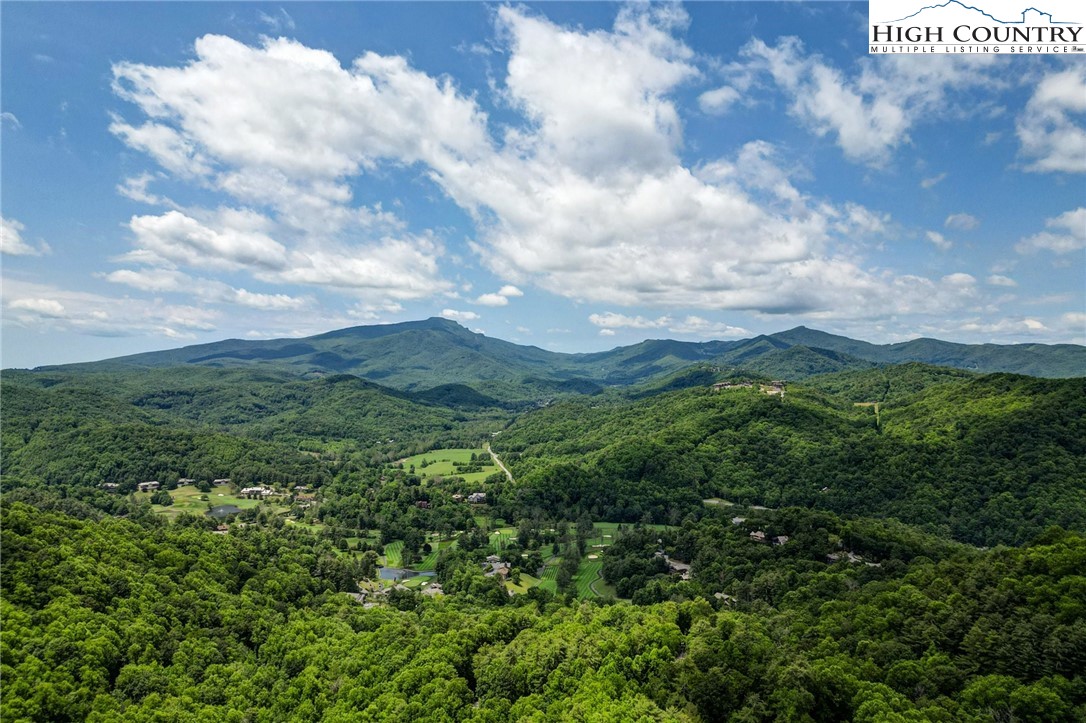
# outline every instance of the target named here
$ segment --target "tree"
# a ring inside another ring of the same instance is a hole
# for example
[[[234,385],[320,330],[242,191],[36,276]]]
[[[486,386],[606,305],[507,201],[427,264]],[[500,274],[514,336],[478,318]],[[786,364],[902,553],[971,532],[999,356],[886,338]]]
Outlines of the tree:
[[[559,565],[556,580],[559,589],[565,591],[570,585],[578,570],[580,561],[572,549],[567,549]]]
[[[169,506],[173,504],[173,499],[168,491],[160,489],[153,493],[150,499],[151,503],[164,506]]]

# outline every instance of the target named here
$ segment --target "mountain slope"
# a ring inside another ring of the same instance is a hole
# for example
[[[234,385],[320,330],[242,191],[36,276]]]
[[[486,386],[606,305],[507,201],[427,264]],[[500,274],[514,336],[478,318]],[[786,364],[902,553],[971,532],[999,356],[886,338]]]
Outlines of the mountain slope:
[[[968,345],[925,339],[887,345],[877,345],[802,327],[743,340],[695,342],[651,340],[598,353],[564,354],[487,337],[445,319],[433,318],[419,321],[347,328],[305,338],[252,341],[234,339],[89,363],[43,368],[89,372],[179,366],[227,368],[257,367],[295,376],[305,377],[347,373],[402,390],[419,391],[450,384],[468,385],[481,394],[507,402],[533,402],[571,393],[593,393],[606,386],[627,386],[662,378],[700,362],[746,369],[750,372],[795,380],[819,374],[914,361],[981,372],[1011,372],[1047,377],[1066,377],[1086,374],[1086,347],[1071,345]]]
[[[212,369],[197,367],[164,367],[88,373],[75,371],[6,372],[2,381],[2,473],[7,484],[14,480],[91,485],[185,476],[256,478],[274,479],[292,470],[310,476],[321,467],[306,452],[366,450],[392,459],[422,451],[439,442],[474,441],[503,426],[512,414],[495,401],[466,388],[438,388],[417,395],[390,389],[345,373],[308,380],[260,368]]]
[[[898,518],[978,544],[1022,543],[1052,524],[1083,530],[1086,524],[1086,379],[1052,380],[997,374],[923,383],[919,395],[896,394],[879,414],[795,383],[785,397],[769,396],[755,387],[714,392],[704,387],[664,393],[633,401],[572,399],[520,417],[494,444],[520,484],[518,500],[527,507],[574,509],[613,519],[666,521],[703,499],[717,497],[750,505],[815,507],[842,513]]]
[[[865,360],[882,364],[899,364],[914,362],[950,367],[984,373],[1005,372],[1045,377],[1073,377],[1086,375],[1086,347],[1069,344],[1050,345],[1038,344],[999,345],[995,344],[967,345],[926,338],[885,345],[876,345],[799,326],[790,330],[773,334],[772,338],[790,345],[803,345],[842,353]]]

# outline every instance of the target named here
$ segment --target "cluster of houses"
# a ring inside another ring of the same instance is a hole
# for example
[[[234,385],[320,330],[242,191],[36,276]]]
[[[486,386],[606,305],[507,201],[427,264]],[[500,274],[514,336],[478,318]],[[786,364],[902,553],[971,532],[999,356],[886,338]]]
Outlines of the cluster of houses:
[[[750,539],[756,542],[778,546],[782,546],[788,543],[790,539],[790,537],[786,535],[772,536],[767,535],[764,531],[758,530],[749,533]]]
[[[252,496],[268,497],[268,496],[285,494],[263,484],[242,488],[238,494],[245,497]],[[153,492],[163,488],[162,483],[156,479],[137,483],[137,492]],[[315,499],[314,495],[308,494],[310,490],[309,486],[299,485],[293,489],[295,495],[298,500],[311,501]],[[106,482],[99,485],[102,490],[115,491],[121,487],[120,483]],[[182,487],[196,484],[197,480],[190,478],[178,478],[177,487]],[[231,483],[231,478],[219,478],[213,480],[212,484],[216,486],[227,485]]]
[[[716,392],[734,389],[749,389],[754,387],[754,382],[750,381],[725,381],[712,384],[711,389]],[[779,395],[783,397],[786,386],[786,381],[782,380],[775,380],[765,384],[759,384],[759,388],[763,392],[770,395]]]
[[[749,381],[729,381],[727,382],[719,382],[712,385],[712,391],[718,391],[742,388],[753,388],[753,382]]]
[[[683,581],[689,581],[691,578],[691,565],[670,558],[663,549],[658,549],[654,556],[658,558],[662,558],[667,565],[670,573],[678,573]]]
[[[402,584],[397,584],[389,588],[380,587],[371,589],[364,588],[357,592],[347,592],[346,594],[367,609],[377,607],[386,602],[390,590],[398,590],[405,591],[411,589]],[[420,594],[431,597],[444,594],[441,583],[435,581],[427,584],[419,589]]]
[[[875,563],[866,561],[863,557],[850,551],[841,551],[827,554],[827,562],[832,563],[846,561],[851,564],[863,564],[870,567],[880,567],[882,563]]]
[[[273,495],[282,494],[273,489],[262,486],[243,487],[239,492],[239,495],[247,497],[251,495],[255,495],[264,497]]]
[[[469,504],[485,504],[487,500],[487,496],[485,492],[475,492],[469,494],[466,499]],[[465,500],[464,496],[460,494],[453,494],[452,499],[456,502],[461,502]]]
[[[791,538],[787,535],[771,536],[761,530],[756,530],[749,533],[750,540],[760,543],[781,546],[787,544]],[[739,516],[731,518],[732,525],[739,525],[746,522],[747,518]],[[762,508],[754,507],[753,509],[766,509]]]
[[[503,580],[508,577],[511,571],[511,564],[502,561],[498,555],[489,555],[483,565],[484,573],[486,577],[500,576]]]

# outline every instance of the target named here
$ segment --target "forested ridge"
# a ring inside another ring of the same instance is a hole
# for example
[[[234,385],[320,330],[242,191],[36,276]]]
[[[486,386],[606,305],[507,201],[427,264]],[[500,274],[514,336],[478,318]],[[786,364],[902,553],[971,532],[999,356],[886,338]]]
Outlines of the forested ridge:
[[[417,391],[445,384],[466,384],[523,401],[560,390],[564,384],[634,385],[700,362],[743,367],[761,373],[795,379],[817,374],[912,362],[984,372],[1011,372],[1043,377],[1078,377],[1086,364],[1086,348],[1073,344],[962,345],[927,338],[897,344],[877,345],[802,327],[743,340],[692,342],[657,339],[595,353],[567,354],[512,343],[473,332],[451,320],[436,318],[392,324],[352,327],[300,339],[230,340],[92,362],[41,368],[47,372],[68,370],[86,373],[162,368],[242,368],[272,370],[293,375],[347,373],[402,390]]]
[[[345,374],[291,373],[280,366],[99,368],[5,372],[2,384],[0,719],[7,720],[862,721],[1065,721],[1086,717],[1086,380],[979,374],[917,364],[860,368],[776,384],[764,372],[679,357],[690,350],[659,342],[622,357],[636,365],[671,359],[647,380],[608,387],[573,377],[477,388],[456,382],[408,391]],[[850,360],[793,346],[760,361],[832,368]],[[402,584],[383,575],[400,569],[414,576]],[[512,481],[496,467],[491,450],[512,470]],[[543,395],[526,404],[526,387]]]
[[[511,461],[525,503],[580,508],[609,519],[637,519],[646,512],[658,522],[702,498],[719,497],[748,504],[815,507],[858,514],[894,517],[978,544],[1021,544],[1053,523],[1083,530],[1086,525],[1086,380],[1045,380],[1009,375],[991,375],[932,386],[897,403],[883,403],[877,411],[797,385],[782,398],[748,387],[717,392],[705,387],[657,395],[633,402],[573,399],[518,419],[496,443]]]

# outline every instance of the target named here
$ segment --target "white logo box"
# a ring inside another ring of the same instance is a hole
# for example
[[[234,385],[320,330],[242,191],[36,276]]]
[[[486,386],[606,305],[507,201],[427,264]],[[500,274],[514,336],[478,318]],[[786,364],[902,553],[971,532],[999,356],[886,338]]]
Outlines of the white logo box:
[[[869,0],[869,54],[896,53],[936,54],[957,53],[1000,53],[1015,54],[1086,53],[1086,2],[1078,0]]]

